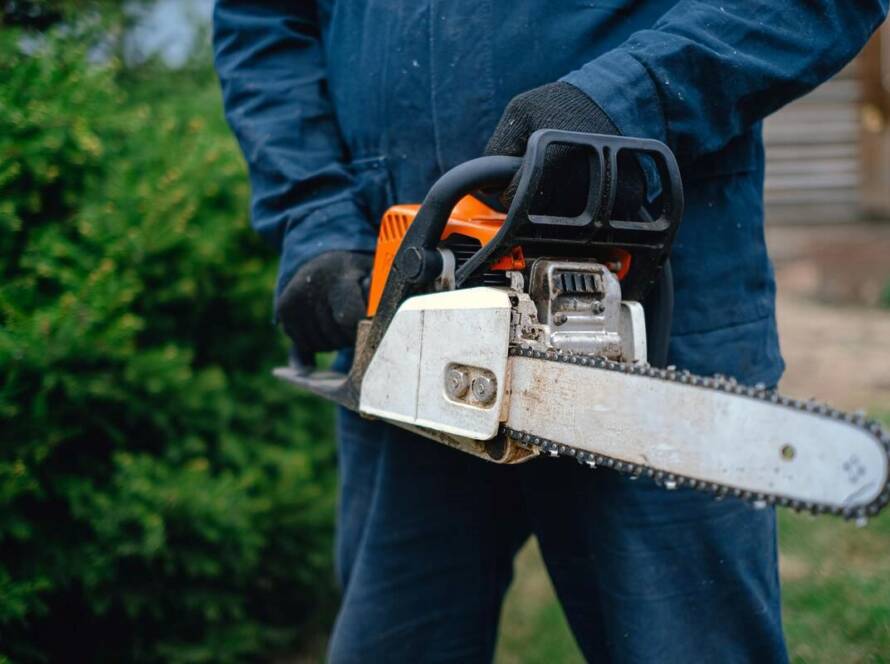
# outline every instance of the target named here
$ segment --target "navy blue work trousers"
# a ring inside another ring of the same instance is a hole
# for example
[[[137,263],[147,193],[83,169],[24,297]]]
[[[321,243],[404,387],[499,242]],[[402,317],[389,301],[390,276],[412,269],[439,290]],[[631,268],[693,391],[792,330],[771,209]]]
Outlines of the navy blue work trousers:
[[[344,596],[328,651],[333,664],[361,662],[491,662],[502,602],[513,575],[513,557],[532,534],[537,536],[548,571],[580,649],[590,662],[787,662],[781,623],[775,514],[732,499],[719,501],[693,490],[667,491],[644,479],[630,480],[610,470],[590,470],[569,459],[540,458],[517,466],[497,466],[387,425],[343,410],[338,417],[341,483],[336,566]]]

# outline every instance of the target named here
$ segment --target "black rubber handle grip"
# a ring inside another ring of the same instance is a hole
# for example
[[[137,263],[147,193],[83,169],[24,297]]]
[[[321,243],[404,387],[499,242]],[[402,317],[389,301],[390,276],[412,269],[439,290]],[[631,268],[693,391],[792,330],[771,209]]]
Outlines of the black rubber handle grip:
[[[412,246],[435,250],[453,209],[463,197],[479,189],[505,187],[519,170],[523,161],[521,157],[498,156],[488,156],[474,159],[463,163],[446,172],[433,185],[428,192],[415,218],[404,237],[402,247]]]

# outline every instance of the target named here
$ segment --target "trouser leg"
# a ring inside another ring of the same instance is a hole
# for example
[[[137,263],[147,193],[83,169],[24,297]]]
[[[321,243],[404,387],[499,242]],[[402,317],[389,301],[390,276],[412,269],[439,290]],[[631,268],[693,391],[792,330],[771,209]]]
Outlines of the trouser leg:
[[[365,421],[351,413],[341,414],[341,519],[338,549],[345,592],[330,645],[331,662],[488,662],[492,658],[501,603],[512,574],[512,559],[529,532],[516,477],[517,469],[500,467],[457,452],[380,422]]]
[[[339,478],[335,552],[335,569],[340,590],[345,593],[348,588],[350,578],[367,525],[369,511],[376,488],[379,462],[384,442],[381,436],[364,435],[366,427],[355,425],[355,415],[344,409],[337,409],[337,438]]]
[[[787,658],[782,631],[774,511],[757,509],[737,500],[716,501],[712,497],[692,490],[667,491],[646,480],[630,480],[608,470],[591,471],[567,460],[540,461],[523,469],[523,488],[545,561],[578,643],[589,661],[644,662],[785,662]]]

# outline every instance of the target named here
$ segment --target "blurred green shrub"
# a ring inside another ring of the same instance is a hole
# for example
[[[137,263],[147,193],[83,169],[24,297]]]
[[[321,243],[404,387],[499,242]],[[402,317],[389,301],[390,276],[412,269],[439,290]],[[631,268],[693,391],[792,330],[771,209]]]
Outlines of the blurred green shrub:
[[[268,370],[285,356],[285,346],[270,322],[275,257],[255,238],[246,221],[248,191],[244,168],[221,115],[215,80],[209,70],[198,77],[157,69],[152,76],[123,76],[115,62],[96,63],[89,49],[57,36],[42,37],[23,53],[18,32],[0,28],[0,539],[0,653],[16,661],[241,661],[293,646],[315,611],[331,597],[330,548],[334,478],[329,411],[274,382]]]

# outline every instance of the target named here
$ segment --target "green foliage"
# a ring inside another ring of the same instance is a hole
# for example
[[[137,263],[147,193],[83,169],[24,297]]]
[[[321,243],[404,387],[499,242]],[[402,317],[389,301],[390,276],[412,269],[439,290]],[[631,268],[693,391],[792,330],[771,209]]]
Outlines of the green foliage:
[[[328,410],[275,383],[268,371],[285,356],[285,345],[270,322],[275,257],[255,237],[246,220],[248,190],[244,169],[222,117],[215,81],[208,70],[201,80],[161,71],[147,95],[145,81],[122,76],[115,62],[91,64],[86,49],[56,36],[41,41],[36,52],[23,54],[18,33],[0,28],[0,478],[0,660],[29,661],[104,660],[197,662],[240,661],[291,646],[330,596],[330,548],[334,475]]]
[[[884,514],[870,521],[866,528],[858,528],[853,524],[835,519],[819,518],[780,512],[780,542],[782,546],[783,588],[783,618],[792,662],[885,662],[890,646],[890,563],[886,554],[890,541],[890,519]]]
[[[495,656],[495,664],[548,664],[555,661],[564,664],[582,664],[584,659],[573,636],[544,565],[537,539],[532,537],[521,550],[515,562],[515,576],[507,594],[502,612]]]
[[[127,0],[123,3],[119,0],[0,0],[0,25],[39,31],[46,30],[65,21],[70,24],[71,20],[89,14],[92,18],[105,17],[112,18],[118,22],[148,0]]]
[[[882,307],[890,309],[890,280],[885,285],[882,291],[880,299],[880,303]]]

